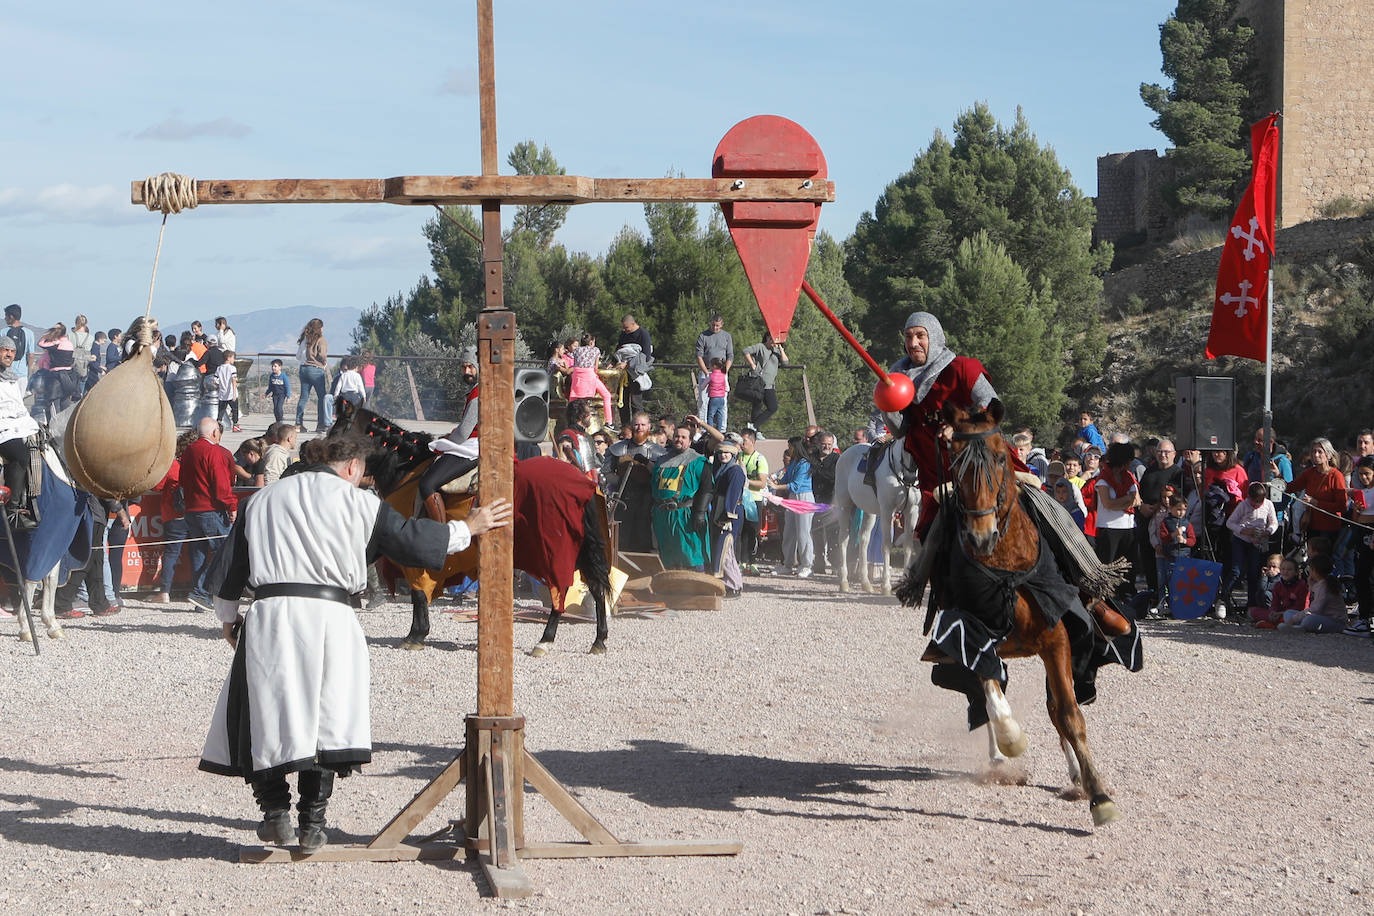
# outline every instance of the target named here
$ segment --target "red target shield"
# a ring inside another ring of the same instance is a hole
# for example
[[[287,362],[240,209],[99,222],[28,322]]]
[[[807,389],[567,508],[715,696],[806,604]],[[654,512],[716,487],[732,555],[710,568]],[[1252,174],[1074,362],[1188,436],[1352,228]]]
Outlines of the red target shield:
[[[803,280],[819,218],[820,204],[808,202],[738,202],[721,204],[724,216],[767,328],[775,340],[782,341],[786,339]],[[826,161],[815,139],[803,127],[783,117],[768,115],[749,118],[735,125],[719,143],[713,158],[712,175],[717,178],[734,178],[747,183],[752,178],[796,178],[799,183],[827,178]]]

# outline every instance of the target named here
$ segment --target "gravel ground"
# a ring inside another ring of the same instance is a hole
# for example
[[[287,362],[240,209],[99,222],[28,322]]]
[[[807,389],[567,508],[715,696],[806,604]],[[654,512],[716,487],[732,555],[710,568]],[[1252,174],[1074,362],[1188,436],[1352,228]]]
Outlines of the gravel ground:
[[[1369,800],[1374,644],[1343,636],[1289,635],[1218,622],[1148,624],[1144,672],[1103,669],[1099,702],[1086,709],[1092,746],[1123,815],[1119,822],[1094,832],[1086,803],[1059,797],[1065,766],[1046,714],[1038,662],[1013,661],[1010,698],[1031,739],[1019,786],[987,780],[984,738],[964,732],[962,699],[931,686],[920,662],[919,616],[878,597],[837,598],[825,578],[806,581],[758,579],[722,612],[665,613],[612,620],[610,655],[589,657],[590,625],[564,626],[557,651],[544,659],[515,658],[516,706],[528,717],[527,746],[619,836],[630,840],[728,838],[745,844],[739,857],[530,861],[536,897],[514,903],[491,900],[475,863],[240,865],[236,858],[258,818],[245,785],[195,771],[204,731],[231,654],[208,615],[131,602],[120,616],[70,622],[67,641],[44,640],[40,657],[15,639],[16,621],[0,621],[4,714],[1,718],[0,905],[6,914],[96,912],[475,912],[497,907],[556,913],[897,913],[955,911],[1332,913],[1374,911]],[[332,838],[357,842],[376,831],[458,750],[463,716],[475,707],[475,625],[466,614],[437,613],[431,650],[399,652],[409,607],[395,601],[361,614],[372,645],[374,765],[339,784],[329,812]],[[538,841],[577,838],[540,798],[527,795],[527,834]],[[457,792],[416,831],[425,834],[462,814]],[[541,624],[521,621],[516,628],[517,648],[533,646]]]

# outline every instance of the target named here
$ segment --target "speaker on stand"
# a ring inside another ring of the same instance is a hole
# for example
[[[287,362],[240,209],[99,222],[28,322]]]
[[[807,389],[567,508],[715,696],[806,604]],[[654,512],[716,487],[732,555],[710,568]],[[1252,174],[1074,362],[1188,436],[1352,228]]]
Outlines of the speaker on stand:
[[[1227,377],[1194,377],[1176,376],[1176,402],[1175,445],[1179,449],[1222,450],[1236,448],[1234,379]]]
[[[516,442],[538,443],[544,441],[548,435],[550,388],[549,374],[543,369],[517,369],[514,374],[514,421]]]

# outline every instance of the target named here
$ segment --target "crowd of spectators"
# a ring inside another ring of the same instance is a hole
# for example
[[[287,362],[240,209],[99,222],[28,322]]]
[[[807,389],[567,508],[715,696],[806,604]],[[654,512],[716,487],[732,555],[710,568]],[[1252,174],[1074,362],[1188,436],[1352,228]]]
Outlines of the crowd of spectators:
[[[1180,451],[1169,438],[1147,438],[1138,444],[1119,434],[1105,438],[1088,412],[1084,412],[1072,449],[1038,450],[1023,430],[1011,435],[1019,455],[1081,527],[1104,562],[1125,557],[1132,573],[1119,595],[1145,619],[1169,616],[1177,597],[1169,594],[1173,573],[1180,558],[1199,557],[1221,565],[1218,593],[1208,613],[1222,619],[1233,613],[1259,627],[1369,637],[1374,602],[1374,431],[1361,429],[1339,448],[1322,436],[1293,452],[1284,440],[1258,429],[1244,455],[1234,448]]]

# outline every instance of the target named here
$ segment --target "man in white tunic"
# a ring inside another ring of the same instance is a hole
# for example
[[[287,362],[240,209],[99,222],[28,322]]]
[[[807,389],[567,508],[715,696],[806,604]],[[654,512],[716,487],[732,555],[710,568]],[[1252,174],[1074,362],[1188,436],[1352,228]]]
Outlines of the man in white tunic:
[[[224,578],[213,602],[227,639],[236,648],[231,671],[221,692],[199,769],[248,780],[264,817],[257,834],[263,841],[285,845],[293,841],[287,773],[298,772],[299,849],[308,854],[325,845],[324,816],[335,773],[346,775],[371,759],[368,656],[363,632],[354,614],[367,583],[366,567],[381,554],[406,567],[441,568],[446,554],[464,551],[475,535],[510,524],[511,505],[502,499],[474,511],[465,522],[406,519],[372,493],[358,489],[372,444],[362,437],[346,436],[327,441],[325,462],[270,485],[245,502],[230,537]],[[240,613],[240,599],[249,587],[255,595],[246,612]]]

